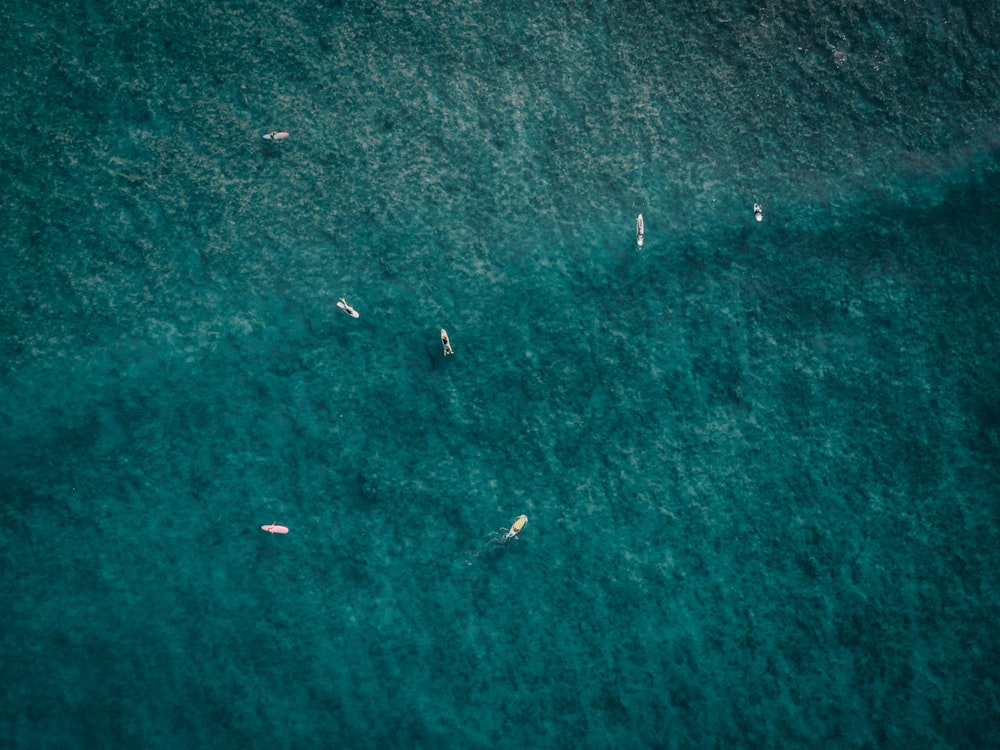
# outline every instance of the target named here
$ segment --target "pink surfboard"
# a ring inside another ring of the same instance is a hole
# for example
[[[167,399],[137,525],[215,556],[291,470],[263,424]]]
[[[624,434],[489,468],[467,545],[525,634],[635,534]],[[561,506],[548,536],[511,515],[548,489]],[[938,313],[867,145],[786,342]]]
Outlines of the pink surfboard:
[[[274,524],[261,526],[261,529],[269,532],[273,534],[286,534],[290,531],[287,527]]]

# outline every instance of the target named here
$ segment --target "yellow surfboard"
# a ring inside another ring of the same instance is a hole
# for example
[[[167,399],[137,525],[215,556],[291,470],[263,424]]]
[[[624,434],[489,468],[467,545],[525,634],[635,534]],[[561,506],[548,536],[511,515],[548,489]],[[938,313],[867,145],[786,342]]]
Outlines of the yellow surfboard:
[[[504,537],[504,541],[505,541],[515,536],[523,529],[527,522],[527,516],[522,514],[516,520]]]

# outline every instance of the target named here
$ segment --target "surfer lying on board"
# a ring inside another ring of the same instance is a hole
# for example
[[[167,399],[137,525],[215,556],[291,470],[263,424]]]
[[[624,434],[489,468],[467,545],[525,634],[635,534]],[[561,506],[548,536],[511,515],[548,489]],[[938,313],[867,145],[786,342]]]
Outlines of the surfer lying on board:
[[[527,523],[527,516],[522,514],[518,517],[510,528],[502,528],[493,533],[480,552],[471,552],[471,557],[478,557],[483,553],[504,546],[510,540],[516,538]],[[467,557],[466,564],[471,566],[472,560]]]
[[[527,523],[527,516],[522,514],[518,517],[510,528],[501,528],[496,532],[496,536],[487,543],[488,548],[493,548],[506,545],[507,541],[516,537],[521,531]]]
[[[354,318],[359,318],[359,314],[351,305],[347,303],[345,298],[340,298],[336,304],[341,309],[350,316]]]

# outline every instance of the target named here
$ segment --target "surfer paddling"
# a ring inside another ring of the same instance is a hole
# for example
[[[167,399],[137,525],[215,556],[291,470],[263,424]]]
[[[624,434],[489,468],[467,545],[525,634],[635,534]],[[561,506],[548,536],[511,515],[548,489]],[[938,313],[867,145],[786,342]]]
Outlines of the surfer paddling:
[[[522,514],[514,522],[510,528],[502,528],[492,533],[490,538],[486,543],[480,552],[473,552],[469,553],[472,559],[501,547],[504,547],[509,540],[517,538],[520,533],[527,523],[527,516]],[[472,560],[467,556],[466,564],[471,566]]]
[[[441,331],[441,342],[442,342],[444,357],[455,353],[450,344],[450,341],[446,330],[442,328]]]
[[[514,523],[503,535],[500,541],[501,544],[505,543],[509,540],[517,536],[527,523],[527,516],[522,514],[518,517]]]
[[[510,528],[502,528],[495,532],[495,536],[486,544],[486,549],[492,549],[505,546],[508,541],[517,537],[526,524],[528,519],[526,515],[522,514],[515,521]]]
[[[340,298],[336,305],[341,309],[347,314],[354,318],[359,318],[359,314],[351,305],[347,303],[345,298]]]
[[[492,549],[503,546],[510,540],[516,538],[525,526],[528,520],[526,515],[521,514],[514,522],[510,528],[502,528],[496,531],[493,536],[486,544],[486,549]]]
[[[289,133],[282,131],[273,131],[262,136],[266,140],[278,141],[286,139],[289,137]]]

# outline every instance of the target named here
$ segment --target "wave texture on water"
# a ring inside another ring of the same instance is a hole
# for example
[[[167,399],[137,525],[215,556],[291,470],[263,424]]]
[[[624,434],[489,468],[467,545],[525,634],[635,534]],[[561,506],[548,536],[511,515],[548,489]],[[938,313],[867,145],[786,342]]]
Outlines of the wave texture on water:
[[[111,2],[0,8],[0,100],[8,133],[0,162],[7,213],[0,227],[0,494],[3,498],[0,731],[13,747],[986,747],[1000,745],[996,644],[1000,419],[1000,255],[1000,14],[995,3],[632,3]],[[494,550],[487,542],[524,512],[530,520],[519,537]],[[447,327],[456,355],[442,357],[440,328]],[[635,247],[637,213],[645,216],[645,245]],[[343,296],[361,313],[355,321],[335,306]],[[271,522],[289,526],[288,536],[260,531]]]

